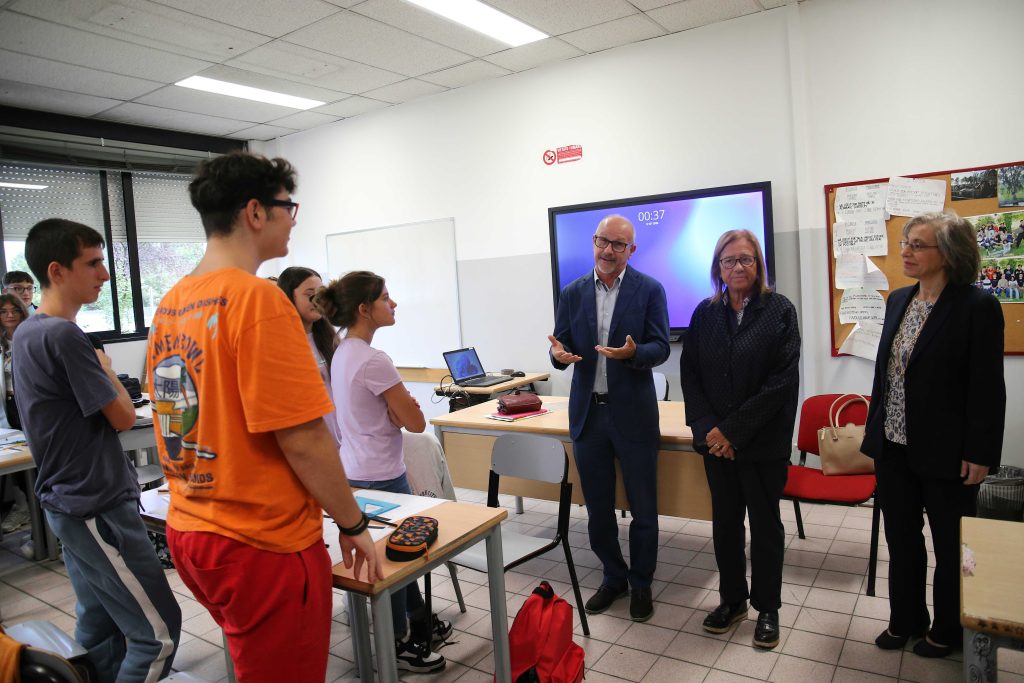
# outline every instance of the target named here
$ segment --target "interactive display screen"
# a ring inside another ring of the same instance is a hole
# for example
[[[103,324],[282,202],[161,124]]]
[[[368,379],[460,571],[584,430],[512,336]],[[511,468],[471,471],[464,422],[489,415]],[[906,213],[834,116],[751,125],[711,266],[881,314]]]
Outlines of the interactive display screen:
[[[630,220],[636,228],[636,251],[628,262],[632,267],[660,281],[666,290],[670,326],[674,336],[688,326],[694,309],[698,303],[712,294],[710,267],[715,245],[721,234],[729,229],[748,229],[758,236],[764,250],[770,281],[773,281],[774,263],[770,182],[707,189],[554,208],[549,209],[549,218],[554,296],[556,308],[560,290],[574,280],[594,270],[594,249],[592,238],[600,221],[608,215],[619,214]]]

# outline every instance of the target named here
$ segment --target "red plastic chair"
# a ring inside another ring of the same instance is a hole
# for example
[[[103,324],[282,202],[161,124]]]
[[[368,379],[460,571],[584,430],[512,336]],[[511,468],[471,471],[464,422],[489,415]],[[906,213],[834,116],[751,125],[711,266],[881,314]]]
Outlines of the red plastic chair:
[[[797,445],[800,450],[799,465],[790,465],[783,498],[793,500],[799,538],[805,539],[800,502],[806,502],[854,506],[865,502],[875,496],[876,482],[874,474],[827,476],[819,469],[806,466],[806,453],[819,454],[817,433],[819,428],[830,425],[828,412],[833,403],[841,394],[824,394],[809,397],[803,402],[800,415]],[[874,597],[878,548],[880,509],[876,501],[873,509],[868,572],[867,595]],[[862,403],[854,403],[842,411],[840,423],[864,424],[866,420],[866,406]]]

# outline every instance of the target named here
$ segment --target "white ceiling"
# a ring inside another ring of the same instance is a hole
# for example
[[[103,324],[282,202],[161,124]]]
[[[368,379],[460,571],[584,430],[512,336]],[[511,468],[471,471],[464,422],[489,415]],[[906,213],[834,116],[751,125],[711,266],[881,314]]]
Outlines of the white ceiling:
[[[488,4],[553,36],[548,39],[511,49],[499,42],[399,0],[0,0],[0,105],[225,137],[265,140],[504,75],[797,2],[793,0],[486,0]],[[180,88],[172,84],[191,75],[200,75],[324,101],[326,105],[306,111]]]

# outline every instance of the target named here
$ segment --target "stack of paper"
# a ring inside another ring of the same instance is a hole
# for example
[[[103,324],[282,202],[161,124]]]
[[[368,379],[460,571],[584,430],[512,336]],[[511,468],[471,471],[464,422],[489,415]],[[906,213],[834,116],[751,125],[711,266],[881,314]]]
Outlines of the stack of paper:
[[[514,422],[523,419],[534,417],[548,413],[550,410],[541,408],[540,410],[515,414],[508,414],[496,413],[486,416],[490,419],[507,422]]]

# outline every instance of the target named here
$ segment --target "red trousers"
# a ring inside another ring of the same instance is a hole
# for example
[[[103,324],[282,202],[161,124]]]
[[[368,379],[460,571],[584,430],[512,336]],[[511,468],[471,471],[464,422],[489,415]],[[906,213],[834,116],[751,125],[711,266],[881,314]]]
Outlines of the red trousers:
[[[318,541],[301,552],[283,554],[259,549],[216,534],[204,532],[178,532],[167,526],[167,540],[178,574],[199,602],[205,606],[224,631],[239,683],[324,682],[326,674],[332,607],[331,564],[323,542]]]

